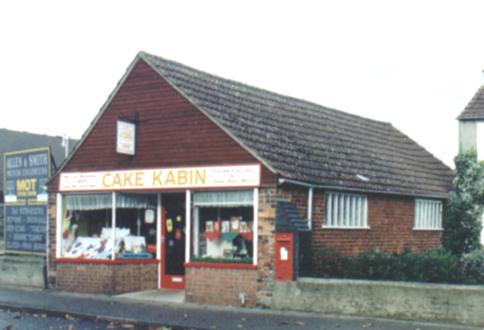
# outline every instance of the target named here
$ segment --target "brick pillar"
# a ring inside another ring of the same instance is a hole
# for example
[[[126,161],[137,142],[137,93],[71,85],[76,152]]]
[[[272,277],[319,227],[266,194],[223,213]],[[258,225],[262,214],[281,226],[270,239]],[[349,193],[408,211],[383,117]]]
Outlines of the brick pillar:
[[[49,193],[48,204],[48,219],[49,223],[48,236],[48,252],[47,268],[48,266],[47,272],[48,282],[49,286],[55,286],[56,270],[56,266],[55,262],[56,254],[56,222],[57,202],[55,193]]]
[[[271,299],[274,280],[275,236],[275,228],[276,202],[277,192],[276,188],[262,188],[259,192],[258,226],[258,261],[257,284],[257,300],[259,304],[268,305],[268,301]]]

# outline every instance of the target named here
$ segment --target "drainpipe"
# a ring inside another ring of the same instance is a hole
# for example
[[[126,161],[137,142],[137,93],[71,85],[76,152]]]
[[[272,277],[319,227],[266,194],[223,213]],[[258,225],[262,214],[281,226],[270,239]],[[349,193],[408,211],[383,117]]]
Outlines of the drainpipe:
[[[308,190],[307,212],[307,216],[308,226],[311,231],[312,228],[312,222],[313,204],[313,187],[309,187]]]

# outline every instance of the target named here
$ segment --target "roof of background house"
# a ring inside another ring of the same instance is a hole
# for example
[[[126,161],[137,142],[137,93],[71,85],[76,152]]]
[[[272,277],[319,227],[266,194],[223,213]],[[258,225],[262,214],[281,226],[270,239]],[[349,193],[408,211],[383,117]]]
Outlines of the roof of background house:
[[[78,147],[89,134],[137,62],[142,59],[197,108],[271,170],[285,179],[328,189],[338,189],[418,196],[447,197],[452,179],[451,169],[415,142],[388,123],[377,121],[354,115],[215,76],[151,54],[140,52],[136,57],[82,137]]]
[[[458,116],[457,120],[484,120],[484,86],[481,86],[475,94],[462,113]]]
[[[26,132],[14,131],[0,128],[0,191],[3,191],[3,154],[7,152],[21,150],[45,147],[51,147],[51,153],[57,166],[58,167],[64,160],[65,151],[61,144],[62,142],[62,137],[58,136],[51,136],[39,134],[35,134]],[[78,140],[69,139],[69,147],[71,151]]]
[[[197,107],[225,129],[269,167],[285,178],[323,186],[330,188],[347,188],[409,195],[433,195],[446,194],[451,186],[452,174],[451,169],[415,142],[388,123],[373,120],[332,109],[302,100],[278,94],[212,75],[160,57],[142,52],[138,55],[144,60]]]

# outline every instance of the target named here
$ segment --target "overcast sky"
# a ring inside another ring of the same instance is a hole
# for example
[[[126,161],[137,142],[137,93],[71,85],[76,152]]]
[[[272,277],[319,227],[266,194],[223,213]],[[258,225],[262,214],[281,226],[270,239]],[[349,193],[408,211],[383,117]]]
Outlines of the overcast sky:
[[[140,49],[221,76],[363,116],[391,123],[449,165],[457,152],[458,133],[456,117],[463,109],[483,81],[484,57],[484,1],[237,1],[115,1],[0,1],[0,128],[55,135],[67,134],[79,139]]]

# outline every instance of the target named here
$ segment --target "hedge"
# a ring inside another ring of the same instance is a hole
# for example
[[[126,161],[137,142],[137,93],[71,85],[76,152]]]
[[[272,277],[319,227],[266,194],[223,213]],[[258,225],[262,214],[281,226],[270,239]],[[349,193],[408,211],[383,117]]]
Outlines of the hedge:
[[[396,254],[390,254],[372,250],[366,252],[358,256],[351,257],[338,255],[335,249],[323,249],[318,252],[317,261],[312,275],[318,277],[381,280],[406,281],[442,283],[469,284],[484,284],[484,250],[478,250],[460,257],[456,256],[442,248],[430,250],[419,253],[412,253],[410,248],[406,248],[404,252]]]

